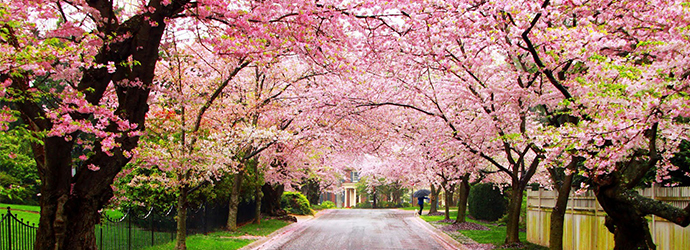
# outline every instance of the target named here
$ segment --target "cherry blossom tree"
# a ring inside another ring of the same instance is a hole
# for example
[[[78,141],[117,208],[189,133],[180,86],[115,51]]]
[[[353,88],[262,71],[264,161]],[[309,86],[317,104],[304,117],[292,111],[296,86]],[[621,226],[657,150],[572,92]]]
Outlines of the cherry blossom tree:
[[[142,162],[157,168],[167,174],[160,177],[168,177],[164,182],[174,189],[177,196],[177,249],[186,249],[186,216],[188,197],[191,193],[208,184],[218,180],[223,173],[232,171],[239,164],[231,159],[235,154],[226,154],[225,150],[219,150],[214,139],[228,132],[218,128],[223,127],[223,123],[210,122],[210,117],[219,116],[215,103],[228,85],[232,82],[239,72],[250,64],[243,59],[231,60],[215,57],[198,44],[193,44],[186,48],[178,48],[177,41],[173,41],[169,46],[163,50],[163,61],[160,65],[159,76],[160,91],[151,102],[154,107],[147,122],[149,127],[146,137],[137,153]],[[216,62],[210,65],[201,58]],[[194,45],[202,50],[190,49]]]
[[[543,108],[548,127],[543,133],[541,144],[549,149],[548,161],[554,160],[568,166],[566,171],[571,177],[578,164],[584,164],[579,170],[584,172],[608,216],[606,224],[616,240],[616,249],[641,248],[654,248],[644,215],[654,214],[684,226],[688,226],[688,209],[675,208],[640,196],[631,190],[640,184],[642,177],[656,170],[658,179],[666,178],[670,165],[668,161],[686,135],[687,125],[679,118],[687,117],[688,89],[687,67],[682,64],[687,61],[687,37],[682,37],[688,21],[682,11],[688,7],[678,2],[631,2],[623,3],[593,2],[583,5],[572,2],[558,2],[544,1],[529,4],[507,3],[500,7],[515,9],[527,5],[530,10],[507,12],[501,22],[509,33],[505,45],[515,51],[513,61],[522,67],[525,75],[530,74],[552,87],[552,91],[542,91],[541,95],[558,94],[559,102],[544,103]],[[552,235],[551,248],[560,249],[560,235]],[[567,198],[568,189],[561,189],[559,196]]]
[[[40,143],[33,143],[33,149],[42,182],[41,219],[35,249],[95,249],[94,225],[100,220],[98,212],[112,197],[111,185],[115,177],[131,158],[131,151],[137,146],[149,106],[147,102],[152,88],[160,45],[167,28],[172,27],[189,31],[190,36],[214,45],[214,52],[220,55],[229,55],[257,63],[264,62],[259,58],[292,49],[308,54],[312,59],[324,62],[337,61],[333,48],[326,45],[326,41],[338,40],[340,24],[328,6],[309,2],[274,1],[266,2],[245,1],[230,5],[222,1],[204,1],[167,0],[145,2],[115,1],[22,1],[2,4],[2,71],[0,77],[2,97],[9,100],[32,131],[47,133]],[[2,130],[9,119],[4,106],[2,116]]]
[[[690,222],[690,207],[676,208],[641,197],[633,189],[652,172],[662,181],[673,168],[669,160],[682,140],[687,140],[689,108],[688,87],[688,4],[677,1],[467,1],[363,1],[242,1],[231,4],[216,0],[113,1],[54,1],[30,0],[0,4],[0,59],[0,131],[9,129],[8,124],[20,118],[38,139],[31,143],[42,185],[41,216],[35,249],[95,249],[94,225],[98,222],[98,212],[112,197],[111,183],[131,157],[146,126],[146,113],[162,126],[148,130],[152,139],[157,129],[176,129],[178,138],[145,141],[144,149],[170,153],[158,164],[177,172],[181,186],[190,189],[197,184],[182,180],[211,181],[213,177],[185,171],[190,164],[214,168],[212,162],[227,163],[241,173],[243,161],[256,160],[255,181],[289,182],[285,170],[308,168],[325,176],[344,170],[353,159],[366,153],[401,164],[378,164],[361,172],[420,174],[423,163],[434,167],[433,174],[443,173],[444,188],[476,170],[461,162],[478,157],[489,165],[479,165],[487,171],[498,171],[510,185],[510,204],[506,243],[519,243],[517,226],[522,194],[528,183],[536,180],[559,189],[559,200],[554,210],[552,248],[560,249],[559,229],[573,174],[581,171],[609,216],[606,224],[616,238],[616,249],[654,248],[644,216],[651,213],[686,227]],[[205,61],[177,74],[225,74],[227,81],[209,81],[184,87],[206,93],[187,98],[192,92],[161,85],[155,105],[149,105],[161,48],[173,34],[179,34],[208,52],[197,59],[229,60],[232,71]],[[298,55],[300,61],[331,74],[327,77],[299,80],[309,87],[293,87],[296,78],[280,76],[273,66],[278,62],[293,63],[285,55]],[[233,76],[250,67],[255,70],[240,76],[246,84],[278,79],[275,89],[250,96],[240,88],[233,89]],[[295,139],[277,144],[274,135],[289,131]],[[226,96],[250,108],[230,102],[214,102]],[[226,120],[224,111],[236,109],[236,115]],[[416,162],[398,156],[428,157]],[[194,106],[191,113],[181,111],[185,104]],[[233,126],[213,127],[218,120]],[[154,153],[141,156],[163,159]],[[296,92],[284,92],[288,84]],[[409,138],[413,130],[424,131]],[[406,175],[396,179],[411,182]],[[556,178],[562,170],[566,178]]]
[[[56,1],[23,1],[2,4],[3,37],[2,42],[3,63],[1,77],[6,94],[31,131],[47,133],[41,142],[31,144],[41,180],[41,216],[34,249],[95,249],[94,225],[101,219],[98,212],[112,197],[111,184],[115,176],[130,159],[130,153],[138,143],[138,132],[143,129],[145,113],[148,109],[147,100],[153,78],[159,43],[169,19],[182,13],[189,1],[150,1],[147,11],[131,12],[115,12],[116,5],[109,1],[69,2]]]
[[[685,116],[687,75],[678,62],[684,62],[684,30],[685,18],[677,15],[687,6],[673,2],[661,2],[654,4],[663,8],[647,8],[642,3],[629,3],[618,5],[600,2],[593,3],[512,1],[455,2],[435,2],[427,6],[407,5],[381,11],[402,14],[398,17],[365,24],[371,52],[367,56],[376,60],[397,63],[402,66],[378,74],[403,82],[393,93],[399,99],[379,100],[372,105],[394,105],[439,117],[446,122],[461,143],[519,182],[516,194],[526,184],[542,162],[550,166],[567,166],[570,175],[583,161],[590,177],[634,171],[624,176],[644,176],[660,159],[667,159],[684,133],[684,123],[678,121],[678,117]],[[615,234],[645,240],[643,233],[625,232],[618,226]],[[429,72],[427,77],[410,76],[410,68]],[[402,96],[405,85],[419,97]],[[635,177],[621,182],[632,188],[639,178]],[[481,127],[475,122],[482,119],[497,131]],[[508,233],[507,242],[517,242],[517,233]],[[640,159],[648,163],[645,168],[632,167]],[[461,102],[450,93],[466,98],[462,106],[450,106]],[[444,86],[464,87],[464,93],[455,91]],[[625,122],[610,120],[619,116],[631,121]],[[601,201],[607,199],[604,192],[598,192]],[[622,236],[619,241],[622,249],[626,247]],[[614,221],[642,221],[620,218]],[[511,217],[510,228],[518,221]],[[578,143],[586,143],[588,148],[580,147]],[[621,197],[614,203],[625,203]],[[663,138],[663,146],[655,141]],[[665,133],[661,138],[654,131]],[[624,228],[645,228],[629,225]],[[430,100],[427,105],[418,100]],[[424,87],[418,82],[429,82]],[[612,180],[608,177],[594,180]],[[457,82],[449,85],[443,81]],[[603,163],[606,167],[594,167]]]

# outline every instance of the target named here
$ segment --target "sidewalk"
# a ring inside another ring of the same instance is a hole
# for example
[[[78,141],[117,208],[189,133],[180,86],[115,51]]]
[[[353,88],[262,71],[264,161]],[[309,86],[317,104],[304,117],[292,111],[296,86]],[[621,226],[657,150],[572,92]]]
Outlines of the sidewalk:
[[[414,211],[409,211],[410,212],[414,212],[414,216],[412,219],[414,222],[419,224],[429,232],[429,235],[432,235],[435,240],[444,246],[448,249],[471,250],[441,230],[420,218],[416,210]],[[408,212],[405,210],[400,210],[404,211]],[[462,242],[465,243],[467,242]]]

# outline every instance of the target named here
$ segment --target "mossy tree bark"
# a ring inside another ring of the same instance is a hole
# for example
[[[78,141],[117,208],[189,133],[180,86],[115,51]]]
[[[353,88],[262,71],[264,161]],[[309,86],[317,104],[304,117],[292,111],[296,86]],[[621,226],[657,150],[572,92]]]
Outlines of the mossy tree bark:
[[[518,184],[513,186],[514,189],[510,191],[510,200],[508,204],[507,213],[507,217],[508,219],[506,227],[506,233],[507,233],[505,241],[506,244],[516,243],[520,243],[519,234],[519,226],[520,212],[522,205],[522,200],[524,193],[525,188]]]
[[[450,220],[450,209],[452,198],[452,193],[447,190],[449,190],[455,187],[453,186],[449,187],[451,188],[444,188],[445,190],[444,194],[445,202],[445,207],[444,205],[445,211],[444,216],[444,220]]]
[[[177,201],[178,205],[177,210],[177,217],[176,215],[177,223],[177,232],[176,245],[175,250],[186,250],[186,238],[187,234],[186,233],[187,207],[184,205],[187,204],[187,188],[183,187],[179,187],[179,195]]]
[[[457,207],[458,205],[458,211],[456,219],[454,223],[456,224],[466,222],[467,203],[471,187],[469,183],[469,179],[470,175],[466,173],[462,178],[458,190],[458,194],[459,192]]]
[[[256,203],[255,216],[254,224],[260,224],[261,220],[261,212],[262,202],[264,194],[263,195],[262,186],[264,185],[256,185],[255,188],[255,199]]]
[[[241,185],[244,173],[241,171],[236,173],[232,176],[233,180],[233,185],[230,196],[229,202],[229,206],[228,219],[226,225],[227,230],[234,231],[238,230],[237,223],[238,209],[241,191]]]

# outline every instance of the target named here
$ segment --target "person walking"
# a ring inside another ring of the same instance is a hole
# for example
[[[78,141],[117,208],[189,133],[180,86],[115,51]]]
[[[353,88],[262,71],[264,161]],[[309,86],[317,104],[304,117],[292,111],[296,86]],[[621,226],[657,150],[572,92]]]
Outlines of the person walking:
[[[422,213],[424,206],[424,200],[426,199],[430,199],[425,196],[420,196],[422,197],[418,197],[418,204],[420,208],[419,213],[420,217],[422,214]]]

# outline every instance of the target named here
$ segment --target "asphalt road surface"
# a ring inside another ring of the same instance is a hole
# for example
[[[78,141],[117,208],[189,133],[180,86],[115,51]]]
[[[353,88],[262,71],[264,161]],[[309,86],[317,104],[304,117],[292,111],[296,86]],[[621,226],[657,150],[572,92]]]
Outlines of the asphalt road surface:
[[[415,216],[413,211],[408,211],[388,209],[343,209],[321,211],[317,217],[311,220],[299,222],[289,226],[258,246],[251,249],[285,249],[289,250],[330,249],[421,249],[427,250],[438,249],[456,249],[461,248],[456,242],[433,228]]]

